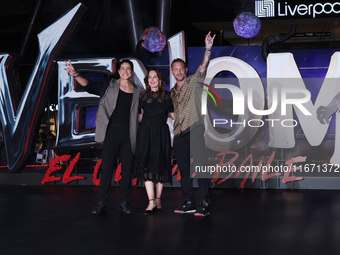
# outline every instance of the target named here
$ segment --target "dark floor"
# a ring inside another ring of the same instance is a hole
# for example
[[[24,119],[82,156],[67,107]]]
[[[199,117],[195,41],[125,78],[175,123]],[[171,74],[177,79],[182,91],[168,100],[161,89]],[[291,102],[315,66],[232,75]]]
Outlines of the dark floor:
[[[95,216],[91,215],[91,210],[96,201],[97,187],[37,186],[0,186],[0,255],[15,254],[116,254],[269,254],[340,254],[340,191],[320,191],[302,190],[294,191],[249,189],[245,190],[229,189],[211,189],[213,203],[211,207],[211,215],[201,218],[190,215],[173,214],[173,209],[182,203],[180,188],[165,188],[163,196],[163,213],[159,215],[143,216],[141,213],[148,204],[144,187],[133,187],[131,204],[134,211],[132,215],[123,215],[118,212],[119,187],[111,187],[107,215]]]

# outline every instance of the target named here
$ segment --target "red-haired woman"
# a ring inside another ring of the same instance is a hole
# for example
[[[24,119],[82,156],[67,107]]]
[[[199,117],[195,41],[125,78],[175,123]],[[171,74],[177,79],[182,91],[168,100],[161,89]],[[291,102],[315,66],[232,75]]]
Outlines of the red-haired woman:
[[[162,211],[161,202],[161,196],[164,182],[171,182],[171,141],[169,129],[166,122],[168,117],[174,118],[174,110],[170,94],[165,88],[165,80],[163,75],[158,68],[151,68],[144,79],[146,86],[146,90],[140,95],[139,116],[139,120],[141,124],[138,130],[135,158],[135,172],[140,180],[145,181],[145,186],[149,201],[149,205],[143,213],[145,216],[153,213],[159,213]],[[153,185],[156,184],[156,193]]]

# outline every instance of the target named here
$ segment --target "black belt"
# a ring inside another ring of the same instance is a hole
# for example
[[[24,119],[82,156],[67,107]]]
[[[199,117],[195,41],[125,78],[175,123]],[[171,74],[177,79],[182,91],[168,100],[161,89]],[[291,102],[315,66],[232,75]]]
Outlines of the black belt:
[[[185,130],[180,132],[180,133],[175,135],[174,138],[177,138],[182,137],[190,132],[190,128],[189,128]]]
[[[185,130],[180,132],[180,133],[175,135],[174,138],[178,138],[183,136],[189,133],[190,131],[191,130],[195,129],[195,128],[200,126],[204,128],[205,127],[201,124],[199,123],[201,122],[195,122],[195,123]]]

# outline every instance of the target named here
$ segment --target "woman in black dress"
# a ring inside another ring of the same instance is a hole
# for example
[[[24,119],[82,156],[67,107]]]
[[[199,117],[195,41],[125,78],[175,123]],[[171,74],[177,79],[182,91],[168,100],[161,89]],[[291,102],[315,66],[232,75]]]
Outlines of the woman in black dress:
[[[161,202],[161,196],[164,182],[171,182],[171,144],[169,128],[166,122],[168,117],[174,118],[174,111],[170,93],[165,90],[165,79],[157,67],[149,70],[144,80],[146,85],[146,90],[140,95],[139,116],[139,120],[141,124],[138,130],[135,158],[135,171],[139,180],[144,181],[146,190],[149,200],[149,204],[143,214],[147,215],[156,212],[160,213],[162,211]],[[156,184],[156,193],[154,190],[154,184]]]

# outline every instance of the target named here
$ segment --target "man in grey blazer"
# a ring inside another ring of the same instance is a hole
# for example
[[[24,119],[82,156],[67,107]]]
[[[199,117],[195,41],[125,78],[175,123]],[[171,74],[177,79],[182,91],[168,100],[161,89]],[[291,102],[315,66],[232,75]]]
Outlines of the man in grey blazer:
[[[70,75],[74,76],[76,80],[87,92],[95,94],[101,97],[96,117],[96,125],[95,140],[98,142],[103,142],[102,172],[98,197],[98,202],[92,211],[93,215],[102,214],[106,209],[106,201],[108,196],[114,169],[116,165],[116,158],[120,156],[122,172],[121,189],[121,202],[118,210],[128,215],[132,212],[129,205],[131,190],[131,175],[133,159],[133,155],[135,151],[138,122],[138,109],[139,95],[144,89],[132,82],[133,63],[127,59],[120,61],[118,71],[120,80],[108,79],[101,82],[94,82],[83,77],[78,74],[73,67],[70,61],[66,62],[67,66],[66,70]]]

